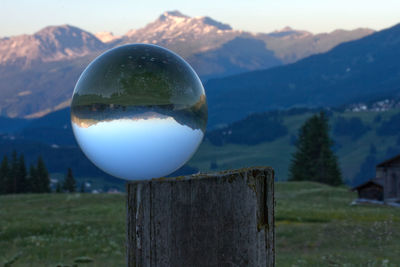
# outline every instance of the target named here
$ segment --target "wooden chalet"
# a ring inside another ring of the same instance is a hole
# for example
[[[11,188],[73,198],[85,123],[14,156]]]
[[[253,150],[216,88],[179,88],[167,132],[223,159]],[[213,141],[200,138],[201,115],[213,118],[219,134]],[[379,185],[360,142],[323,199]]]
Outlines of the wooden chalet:
[[[400,155],[397,156],[382,162],[376,165],[376,177],[365,182],[351,189],[358,192],[359,199],[366,200],[378,201],[382,201],[386,203],[400,203]]]
[[[376,177],[384,180],[384,202],[396,202],[400,201],[400,155],[398,155],[381,163],[376,166]]]
[[[380,179],[373,178],[357,186],[352,189],[353,191],[357,191],[358,193],[358,198],[361,199],[366,199],[370,200],[383,201],[384,199],[384,180]]]

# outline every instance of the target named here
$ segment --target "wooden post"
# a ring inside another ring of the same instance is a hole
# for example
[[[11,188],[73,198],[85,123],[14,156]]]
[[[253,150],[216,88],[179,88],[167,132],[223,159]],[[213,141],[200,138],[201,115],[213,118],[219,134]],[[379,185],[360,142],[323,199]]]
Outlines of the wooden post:
[[[266,167],[256,167],[243,169],[173,178],[163,178],[146,181],[131,182],[127,184],[127,265],[131,267],[158,266],[162,267],[167,266],[177,267],[190,266],[275,266],[274,223],[274,174],[272,168]]]

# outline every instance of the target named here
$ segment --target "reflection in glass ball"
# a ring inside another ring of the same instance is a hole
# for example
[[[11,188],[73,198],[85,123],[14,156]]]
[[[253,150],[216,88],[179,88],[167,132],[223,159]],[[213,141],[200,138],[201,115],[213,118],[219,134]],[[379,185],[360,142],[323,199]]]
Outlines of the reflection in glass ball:
[[[202,140],[205,132],[207,121],[207,109],[205,93],[200,80],[195,72],[182,58],[170,51],[155,45],[143,44],[130,44],[109,50],[94,60],[82,73],[75,87],[71,107],[71,115],[72,127],[77,141],[84,153],[94,164],[107,173],[120,178],[130,180],[142,180],[161,177],[169,174],[181,167],[194,154]]]

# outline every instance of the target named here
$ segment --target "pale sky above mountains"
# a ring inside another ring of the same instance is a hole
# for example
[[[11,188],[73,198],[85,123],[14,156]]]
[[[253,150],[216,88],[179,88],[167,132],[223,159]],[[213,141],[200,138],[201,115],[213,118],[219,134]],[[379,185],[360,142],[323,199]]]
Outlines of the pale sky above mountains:
[[[49,25],[70,24],[91,32],[110,31],[117,35],[125,34],[128,30],[140,28],[153,21],[165,11],[177,10],[189,16],[209,16],[218,21],[229,24],[235,29],[256,32],[270,32],[288,26],[298,29],[307,30],[314,33],[327,32],[337,29],[353,29],[361,27],[366,27],[378,30],[392,26],[400,22],[400,0],[323,0],[230,0],[205,0],[199,1],[171,0],[137,1],[129,0],[36,0],[0,0],[0,37],[17,35],[26,33],[31,34]]]

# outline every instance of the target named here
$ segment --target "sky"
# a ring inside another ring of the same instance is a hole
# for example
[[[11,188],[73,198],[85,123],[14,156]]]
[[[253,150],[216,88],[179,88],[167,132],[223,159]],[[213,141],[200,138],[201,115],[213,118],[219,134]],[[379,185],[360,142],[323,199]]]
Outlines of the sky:
[[[270,32],[288,26],[297,29],[310,31],[314,33],[329,32],[338,29],[352,29],[363,27],[379,30],[400,23],[400,0],[276,0],[204,0],[200,1],[178,0],[156,0],[150,1],[114,0],[0,0],[0,37],[11,36],[27,33],[31,34],[47,26],[67,24],[73,25],[93,33],[101,31],[110,31],[117,35],[121,35],[132,29],[138,29],[155,20],[165,11],[178,10],[191,17],[202,16],[209,16],[218,21],[230,24],[234,29],[255,32]]]

